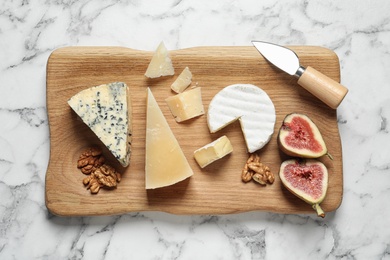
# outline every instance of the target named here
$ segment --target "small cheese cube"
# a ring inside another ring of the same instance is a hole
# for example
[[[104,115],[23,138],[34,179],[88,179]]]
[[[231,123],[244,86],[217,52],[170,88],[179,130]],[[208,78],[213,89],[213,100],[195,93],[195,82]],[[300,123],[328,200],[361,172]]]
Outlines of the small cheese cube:
[[[171,88],[174,92],[179,93],[181,93],[191,84],[192,80],[192,74],[188,67],[185,67],[185,68],[171,86]]]
[[[202,115],[205,113],[201,96],[201,91],[200,87],[198,87],[187,91],[168,98],[166,100],[172,114],[177,122],[180,122]]]
[[[197,162],[201,168],[203,168],[215,161],[222,158],[227,155],[233,152],[233,148],[231,144],[229,139],[225,136],[223,136],[218,139],[200,148],[194,152],[194,157]]]
[[[174,75],[174,70],[171,59],[169,55],[169,53],[165,46],[163,42],[162,41],[156,50],[147,69],[145,73],[145,76],[151,78],[155,78],[163,76]]]

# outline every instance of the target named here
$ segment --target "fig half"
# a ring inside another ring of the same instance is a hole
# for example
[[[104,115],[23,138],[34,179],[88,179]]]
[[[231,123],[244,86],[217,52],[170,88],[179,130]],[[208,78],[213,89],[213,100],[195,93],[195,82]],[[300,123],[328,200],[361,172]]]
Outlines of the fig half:
[[[328,151],[326,145],[320,132],[318,128],[312,120],[307,116],[303,114],[293,113],[287,115],[284,119],[278,134],[278,141],[280,149],[286,154],[291,156],[305,158],[318,158],[324,155],[328,155],[331,160],[332,158]]]
[[[291,159],[283,162],[280,169],[279,174],[281,180],[283,184],[288,190],[301,199],[310,204],[320,217],[325,217],[325,213],[319,205],[324,199],[326,195],[328,184],[328,172],[326,166],[316,159],[309,159],[305,160],[301,159]]]

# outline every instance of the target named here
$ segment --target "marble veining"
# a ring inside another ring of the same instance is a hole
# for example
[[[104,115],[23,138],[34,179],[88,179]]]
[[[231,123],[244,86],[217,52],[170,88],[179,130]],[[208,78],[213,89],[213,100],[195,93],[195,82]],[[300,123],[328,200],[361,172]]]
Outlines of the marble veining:
[[[254,0],[204,1],[175,0],[165,1],[133,1],[13,0],[0,2],[0,259],[316,259],[390,259],[390,211],[388,200],[390,196],[390,135],[389,131],[390,109],[390,34],[389,1],[302,1],[258,1]],[[143,50],[153,50],[162,39],[169,49],[210,45],[219,46],[250,45],[250,40],[262,40],[289,45],[318,45],[334,50],[339,57],[341,69],[341,82],[351,90],[338,109],[338,124],[342,141],[344,169],[344,191],[343,202],[337,211],[329,213],[324,220],[312,215],[287,215],[264,212],[254,212],[217,216],[178,216],[160,212],[136,212],[117,216],[64,218],[55,216],[47,211],[44,201],[45,177],[49,156],[50,142],[48,121],[46,111],[46,62],[51,52],[60,47],[77,45],[120,46]]]

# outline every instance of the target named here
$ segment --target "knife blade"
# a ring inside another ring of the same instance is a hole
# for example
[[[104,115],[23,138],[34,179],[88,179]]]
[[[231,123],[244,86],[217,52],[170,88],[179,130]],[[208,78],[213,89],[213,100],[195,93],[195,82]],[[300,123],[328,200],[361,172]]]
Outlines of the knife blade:
[[[298,77],[298,84],[307,90],[330,107],[336,109],[340,104],[348,92],[348,89],[339,83],[311,67],[311,66],[304,67],[300,65],[299,58],[295,52],[283,46],[261,41],[253,41],[251,42],[264,58],[277,67],[288,74]]]

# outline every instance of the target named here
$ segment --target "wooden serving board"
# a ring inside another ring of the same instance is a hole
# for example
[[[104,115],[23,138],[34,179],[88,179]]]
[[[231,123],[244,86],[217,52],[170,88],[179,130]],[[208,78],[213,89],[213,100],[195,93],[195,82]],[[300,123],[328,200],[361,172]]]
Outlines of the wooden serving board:
[[[65,216],[110,215],[138,211],[161,211],[177,214],[229,214],[256,210],[283,213],[314,213],[310,206],[293,195],[283,187],[278,175],[279,167],[282,161],[289,158],[279,151],[276,139],[278,130],[285,115],[294,112],[307,114],[318,126],[333,157],[333,161],[327,157],[321,158],[329,170],[329,186],[327,196],[321,205],[325,212],[336,210],[341,203],[343,190],[342,151],[335,110],[329,108],[305,90],[296,84],[297,79],[277,70],[262,58],[255,48],[249,47],[200,47],[171,51],[171,56],[175,69],[175,76],[164,77],[156,79],[148,79],[144,75],[153,53],[118,47],[67,47],[56,50],[50,55],[47,65],[47,106],[50,128],[50,159],[46,176],[46,206],[53,214]],[[210,134],[207,125],[206,115],[184,123],[176,123],[165,102],[166,98],[175,94],[170,89],[170,85],[187,65],[193,73],[193,84],[202,87],[202,97],[206,112],[211,100],[216,93],[226,86],[238,83],[250,83],[258,86],[268,93],[276,108],[276,119],[275,132],[270,142],[258,152],[263,162],[269,166],[276,178],[274,184],[264,187],[252,182],[244,184],[241,180],[241,171],[248,157],[239,121],[214,134]],[[113,190],[101,190],[97,195],[93,195],[82,185],[82,180],[85,176],[76,167],[78,157],[83,150],[93,145],[103,146],[98,139],[76,115],[67,104],[67,100],[81,90],[93,86],[122,80],[130,87],[133,105],[133,138],[131,164],[128,168],[121,168],[104,147],[104,154],[115,167],[123,174],[122,179],[117,188]],[[151,89],[194,172],[193,177],[172,186],[153,190],[145,190],[144,173],[145,150],[146,92],[147,86]],[[336,80],[340,81],[339,61],[335,53],[325,48],[304,46],[290,46],[297,53],[303,66],[309,65]],[[197,164],[193,158],[193,152],[198,148],[216,139],[225,134],[231,140],[234,150],[232,154],[202,169]]]

